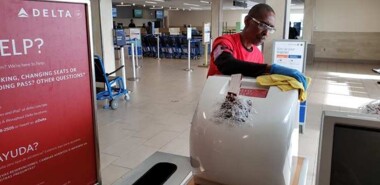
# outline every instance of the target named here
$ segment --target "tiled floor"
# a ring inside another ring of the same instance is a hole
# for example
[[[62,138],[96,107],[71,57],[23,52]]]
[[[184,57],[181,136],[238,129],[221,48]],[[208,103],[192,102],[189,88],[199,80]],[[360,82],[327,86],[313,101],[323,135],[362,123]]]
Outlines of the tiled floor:
[[[190,123],[206,78],[207,69],[197,66],[203,61],[199,60],[192,61],[193,72],[187,72],[183,70],[187,65],[187,60],[181,60],[163,59],[159,61],[151,58],[144,58],[140,63],[143,67],[137,70],[137,74],[141,79],[137,82],[127,81],[128,88],[133,91],[129,102],[120,102],[118,110],[106,110],[102,109],[103,102],[98,102],[97,116],[99,133],[101,172],[103,184],[108,185],[123,177],[156,151],[160,151],[189,157],[189,139]],[[307,185],[313,185],[315,181],[316,161],[318,146],[320,118],[323,110],[356,111],[358,107],[374,99],[380,99],[380,86],[375,82],[380,81],[380,75],[372,72],[371,68],[378,68],[380,65],[364,64],[322,63],[307,66],[307,73],[313,80],[308,92],[307,124],[304,131],[299,140],[299,155],[307,157],[309,161],[309,169],[307,179]],[[127,59],[127,77],[131,77],[130,63]]]

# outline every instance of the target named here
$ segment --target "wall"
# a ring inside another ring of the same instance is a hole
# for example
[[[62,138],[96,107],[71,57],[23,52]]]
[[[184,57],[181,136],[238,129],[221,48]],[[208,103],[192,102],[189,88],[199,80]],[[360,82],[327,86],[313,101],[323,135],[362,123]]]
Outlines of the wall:
[[[290,9],[290,14],[304,14],[304,11],[302,7],[302,9],[298,7],[292,8],[291,6]]]
[[[110,0],[100,0],[100,14],[101,30],[102,38],[101,36],[102,42],[103,57],[105,68],[105,70],[110,72],[111,71],[115,70],[115,57],[113,41],[113,33],[112,12],[112,1]]]
[[[177,11],[169,11],[168,10],[170,19],[169,26],[172,27],[181,27],[185,24],[190,24],[193,26],[203,26],[203,23],[210,22],[211,22],[211,11],[209,10],[202,10],[184,11],[181,10]],[[236,22],[240,22],[241,18],[241,14],[246,13],[248,13],[249,9],[245,10],[224,10],[223,13],[223,22],[227,22],[227,26],[230,27],[235,27],[236,23]]]
[[[188,25],[190,24],[193,26],[202,27],[205,22],[211,22],[211,10],[202,10],[184,11],[180,10],[176,11],[172,10],[170,11],[165,11],[165,16],[169,17],[168,18],[170,28],[171,27],[183,27],[184,24]],[[149,21],[155,21],[155,10],[145,9],[143,11],[143,18],[134,18],[133,17],[133,7],[116,7],[118,16],[114,20],[114,21],[122,23],[127,26],[132,18],[133,18],[137,27],[142,26],[142,23],[146,23]],[[236,22],[241,22],[241,14],[248,13],[249,9],[245,10],[223,10],[223,22],[227,22],[227,27],[235,28]]]
[[[285,32],[284,28],[285,12],[285,4],[289,1],[266,0],[268,4],[273,7],[276,13],[276,25],[277,31],[272,35],[268,37],[264,44],[264,55],[266,63],[271,63],[272,59],[272,44],[274,39],[283,39],[284,32]],[[169,26],[172,27],[181,27],[185,24],[190,24],[198,27],[204,25],[202,23],[211,22],[211,11],[183,11],[169,11],[169,15],[170,19]],[[237,22],[241,22],[241,14],[248,13],[249,9],[244,10],[223,10],[223,21],[227,22],[227,26],[234,28]]]
[[[315,23],[312,41],[316,46],[315,57],[323,59],[342,59],[365,60],[371,60],[380,61],[380,56],[377,47],[380,43],[380,22],[378,19],[380,16],[380,0],[363,0],[359,1],[355,0],[336,0],[332,1],[328,0],[316,0],[315,15]]]
[[[152,21],[156,21],[156,19],[149,19],[137,18],[133,18],[134,22],[136,26],[137,27],[141,27],[144,22],[147,27],[147,23]],[[114,18],[113,20],[117,23],[123,23],[123,26],[128,27],[131,18]]]
[[[273,40],[284,39],[284,33],[287,33],[286,28],[288,31],[288,23],[284,24],[289,20],[287,16],[286,17],[287,12],[286,11],[285,13],[287,4],[290,4],[289,0],[280,1],[276,0],[267,0],[266,3],[272,7],[276,13],[276,18],[275,25],[276,31],[274,34],[270,34],[266,39],[264,43],[264,55],[265,63],[271,64],[272,63],[273,53]]]
[[[248,14],[249,9],[243,11],[229,10],[223,11],[223,21],[226,22],[228,27],[236,27],[236,22],[241,22],[241,14]],[[240,23],[244,25],[244,22]]]
[[[103,57],[102,47],[101,36],[101,30],[100,15],[99,2],[98,0],[94,0],[90,2],[92,3],[91,4],[92,28],[93,46],[94,54],[98,55],[102,57]]]
[[[217,37],[222,35],[223,29],[223,0],[212,0],[211,3],[211,17],[210,26],[211,24],[210,30],[211,38],[217,38]],[[207,22],[209,22],[208,20]]]
[[[156,21],[155,16],[155,10],[147,9],[149,8],[138,7],[138,9],[142,9],[143,11],[143,18],[133,18],[133,9],[136,7],[122,7],[118,6],[117,9],[117,17],[113,19],[117,23],[123,23],[124,26],[128,26],[130,22],[130,19],[133,19],[135,24],[137,27],[141,27],[144,22],[147,26],[147,22],[154,21]]]
[[[322,31],[345,32],[380,32],[380,20],[379,22],[380,12],[379,10],[380,6],[380,0],[333,0],[335,1],[327,0],[317,0],[316,3],[316,31]]]
[[[314,28],[315,16],[315,7],[316,0],[305,0],[304,7],[304,15],[303,24],[302,37],[304,41],[305,39],[308,43],[312,43],[313,32]],[[311,60],[309,59],[309,61],[313,61]]]
[[[376,60],[380,61],[380,48],[379,50],[380,42],[380,32],[332,32],[318,31],[313,33],[313,43],[316,45],[315,50],[315,55],[319,60],[324,59],[342,59],[357,60],[366,60],[364,61]]]

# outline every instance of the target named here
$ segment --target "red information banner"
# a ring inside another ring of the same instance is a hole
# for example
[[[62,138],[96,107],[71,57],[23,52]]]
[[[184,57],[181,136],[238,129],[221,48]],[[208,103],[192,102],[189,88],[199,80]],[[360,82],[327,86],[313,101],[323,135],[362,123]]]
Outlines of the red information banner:
[[[94,184],[98,181],[97,172],[96,146],[94,132],[94,117],[90,68],[91,64],[87,17],[87,3],[56,2],[21,0],[0,0],[0,16],[1,20],[0,33],[0,185],[41,185]]]

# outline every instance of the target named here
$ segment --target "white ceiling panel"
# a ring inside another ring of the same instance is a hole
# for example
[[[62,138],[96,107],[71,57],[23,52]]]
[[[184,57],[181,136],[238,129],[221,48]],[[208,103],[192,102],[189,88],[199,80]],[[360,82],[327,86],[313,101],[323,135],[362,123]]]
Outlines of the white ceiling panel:
[[[213,0],[113,0],[113,4],[116,5],[131,6],[143,7],[145,4],[145,8],[151,8],[160,9],[162,8],[170,10],[210,10],[211,8],[211,1]],[[246,8],[233,6],[233,0],[224,0],[223,3],[223,9],[228,10],[235,10],[244,9]],[[247,4],[247,9],[249,9],[253,6],[258,3],[263,3],[266,1],[264,0],[245,0]]]

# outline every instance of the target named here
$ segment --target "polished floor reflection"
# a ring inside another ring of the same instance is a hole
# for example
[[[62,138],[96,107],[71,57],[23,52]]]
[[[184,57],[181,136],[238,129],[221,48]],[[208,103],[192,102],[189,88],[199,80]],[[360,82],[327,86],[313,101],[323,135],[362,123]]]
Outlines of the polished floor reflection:
[[[104,101],[98,101],[97,115],[99,134],[101,172],[103,184],[109,185],[124,177],[133,169],[156,151],[160,151],[178,155],[189,156],[189,139],[190,123],[193,115],[206,78],[207,68],[198,67],[202,60],[193,60],[191,65],[194,70],[190,72],[184,71],[187,66],[187,60],[160,59],[145,58],[139,62],[142,68],[137,69],[137,76],[141,78],[138,82],[127,81],[127,87],[132,91],[130,101],[126,102],[121,100],[117,110],[108,110],[102,109]],[[380,81],[380,75],[373,72],[371,68],[378,68],[380,64],[352,64],[325,62],[306,66],[306,72],[313,80],[308,92],[308,98],[307,121],[305,129],[299,140],[299,155],[309,158],[309,169],[307,179],[307,185],[313,185],[315,181],[316,162],[321,114],[323,110],[356,111],[358,107],[365,104],[374,99],[380,99],[380,86],[375,82]],[[130,62],[127,58],[127,77],[132,77]]]

